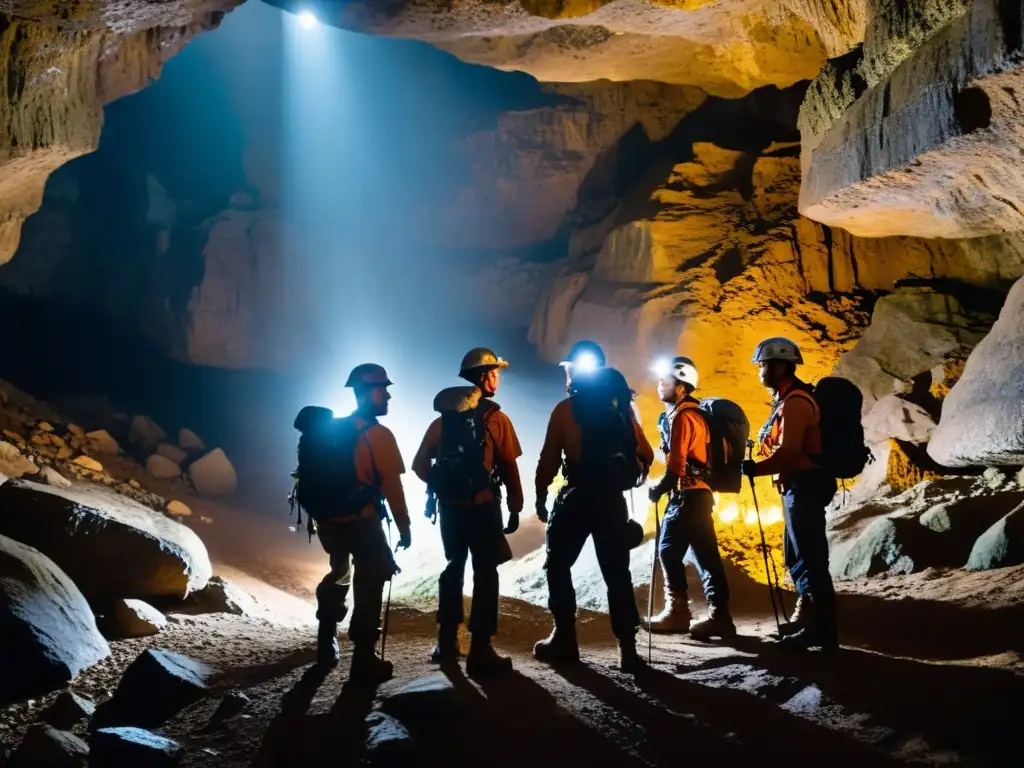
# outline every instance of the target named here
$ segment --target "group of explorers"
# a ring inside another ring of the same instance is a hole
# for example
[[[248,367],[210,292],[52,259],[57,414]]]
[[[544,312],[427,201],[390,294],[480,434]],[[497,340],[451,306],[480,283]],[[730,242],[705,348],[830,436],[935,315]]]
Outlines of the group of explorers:
[[[738,492],[745,478],[775,476],[785,512],[784,558],[798,597],[793,613],[779,629],[778,642],[789,649],[833,651],[838,648],[835,593],[829,571],[825,516],[840,479],[856,476],[868,459],[860,426],[859,393],[848,381],[828,377],[811,386],[796,375],[803,356],[795,343],[775,336],[758,345],[753,356],[761,382],[772,394],[774,407],[755,444],[762,461],[753,460],[748,425],[740,407],[725,399],[695,399],[699,373],[691,359],[680,356],[656,366],[657,393],[666,410],[659,420],[665,475],[655,483],[647,480],[656,455],[642,431],[633,402],[636,394],[593,341],[576,343],[564,363],[567,397],[552,410],[535,474],[536,514],[546,525],[546,574],[554,631],[533,647],[536,659],[552,664],[580,661],[575,626],[577,605],[571,569],[591,536],[607,590],[610,618],[624,671],[636,672],[645,666],[635,641],[641,626],[651,633],[687,633],[698,641],[734,638],[737,631],[729,610],[729,591],[713,523],[714,491]],[[338,626],[347,615],[346,596],[353,586],[351,682],[376,684],[392,677],[392,665],[378,654],[384,587],[399,570],[383,526],[389,508],[399,535],[395,552],[411,545],[410,518],[400,476],[406,471],[394,434],[377,420],[388,413],[390,379],[382,366],[364,363],[352,370],[346,385],[354,390],[357,407],[349,417],[336,418],[330,409],[306,405],[294,420],[300,435],[292,501],[307,511],[310,536],[315,532],[330,559],[330,571],[317,587],[318,664],[330,667],[339,664]],[[499,623],[499,566],[513,558],[506,536],[517,531],[525,499],[516,460],[523,454],[511,420],[494,401],[507,362],[485,347],[466,354],[458,375],[470,385],[441,390],[433,404],[440,416],[430,424],[412,463],[412,470],[428,487],[427,517],[438,523],[447,564],[438,581],[437,640],[430,659],[442,665],[458,662],[465,565],[472,560],[473,582],[467,674],[479,676],[511,670],[511,659],[499,655],[491,644]],[[631,519],[624,493],[645,485],[656,510],[667,496],[663,525],[659,516],[657,554],[664,579],[664,609],[641,621],[630,572],[630,551],[644,540],[643,526]],[[695,622],[688,605],[684,558],[689,553],[702,582],[709,609],[707,616]],[[547,494],[560,471],[564,480],[549,513]],[[508,520],[502,523],[502,489],[507,497]]]

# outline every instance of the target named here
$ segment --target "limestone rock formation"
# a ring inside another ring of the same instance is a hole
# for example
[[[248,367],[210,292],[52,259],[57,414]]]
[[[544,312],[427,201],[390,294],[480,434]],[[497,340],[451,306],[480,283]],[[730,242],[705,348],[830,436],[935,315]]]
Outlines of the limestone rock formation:
[[[6,513],[0,516],[0,533],[34,546],[56,562],[91,600],[163,597],[181,599],[206,585],[213,571],[205,547],[196,534],[186,527],[110,491],[97,487],[79,487],[63,491],[24,481],[10,481],[0,486],[0,505]]]
[[[215,498],[224,498],[232,496],[235,492],[237,487],[237,477],[234,467],[221,448],[217,448],[191,464],[188,470],[188,476],[200,495]]]
[[[912,235],[922,237],[962,238],[1024,232],[1024,181],[1018,160],[1024,147],[1024,109],[1018,95],[1024,83],[1022,21],[1020,4],[988,0],[917,0],[912,12],[901,3],[884,4],[867,33],[864,61],[851,54],[825,68],[809,92],[802,116],[804,178],[800,196],[800,212],[818,221],[843,228],[859,236]]]
[[[34,548],[0,535],[0,634],[4,639],[4,650],[0,657],[0,699],[8,701],[51,690],[69,682],[81,672],[109,655],[110,648],[98,631],[93,613],[79,589],[52,560]]]
[[[259,607],[255,599],[236,585],[218,576],[213,576],[207,586],[191,595],[182,604],[174,609],[174,613],[187,614],[197,614],[226,613],[236,615],[258,615]]]
[[[166,442],[158,444],[156,453],[179,465],[188,458],[187,452],[183,449],[169,443]]]
[[[57,729],[50,725],[44,723],[31,726],[27,731],[22,741],[7,764],[11,768],[88,768],[90,754],[89,745],[75,734]]]
[[[95,710],[95,705],[90,697],[81,695],[69,690],[60,693],[53,702],[41,716],[43,721],[59,729],[70,729],[82,721],[92,716]]]
[[[93,730],[115,725],[124,726],[159,727],[186,706],[204,696],[218,670],[181,654],[151,648],[138,656],[126,670],[112,698],[98,708],[91,724]]]
[[[205,451],[205,445],[198,435],[190,429],[186,428],[179,429],[178,445],[185,451],[191,453],[201,453]]]
[[[966,567],[970,570],[980,570],[1024,564],[1024,504],[1010,512],[998,521],[977,540],[970,554]]]
[[[175,741],[140,728],[132,727],[112,727],[100,729],[91,736],[92,751],[90,761],[90,765],[96,768],[116,768],[129,765],[145,766],[149,768],[173,768],[181,764],[185,751],[184,747]]]
[[[800,0],[779,5],[759,0],[751,3],[725,3],[618,0],[590,2],[544,2],[516,0],[510,4],[471,2],[454,5],[438,5],[420,0],[396,5],[374,0],[361,0],[340,6],[326,1],[268,0],[271,4],[297,12],[313,8],[320,21],[356,31],[424,40],[467,61],[509,70],[521,70],[547,82],[568,82],[648,80],[699,87],[712,94],[735,97],[765,85],[787,86],[815,75],[826,59],[844,53],[863,39],[867,4],[860,0],[835,4],[824,0]]]
[[[146,469],[149,475],[157,479],[168,479],[181,476],[182,472],[181,467],[175,462],[163,455],[159,454],[151,454],[146,461]]]
[[[129,432],[129,441],[145,448],[155,448],[160,442],[166,438],[166,432],[154,421],[148,416],[137,414],[132,419]]]
[[[0,8],[0,50],[5,51],[1,63],[9,85],[0,96],[0,125],[6,127],[0,145],[0,264],[7,262],[18,248],[22,221],[39,207],[48,174],[73,158],[91,151],[98,145],[103,105],[141,88],[160,74],[162,66],[198,33],[218,26],[225,12],[238,4],[239,0],[178,1],[156,5],[115,0],[103,0],[83,6],[69,1],[45,4],[16,0]]]
[[[995,324],[967,359],[961,378],[953,387],[943,404],[941,420],[929,443],[928,452],[937,461],[952,467],[1015,465],[1024,464],[1024,278],[1013,286]]]
[[[167,621],[165,616],[152,606],[140,600],[124,599],[116,601],[104,611],[103,619],[98,622],[104,635],[110,640],[129,638],[145,637],[157,634],[166,626]]]

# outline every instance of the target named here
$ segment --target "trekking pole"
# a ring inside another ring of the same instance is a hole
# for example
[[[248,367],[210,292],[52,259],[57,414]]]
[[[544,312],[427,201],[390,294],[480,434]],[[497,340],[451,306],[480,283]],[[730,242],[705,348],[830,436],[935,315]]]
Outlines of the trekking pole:
[[[768,556],[768,549],[759,512],[759,507],[755,488],[754,477],[748,477],[749,481],[754,503],[760,537],[762,551],[771,604],[778,631],[781,636],[781,625],[775,595],[777,587],[773,585],[772,572],[769,568]],[[752,440],[747,440],[748,458],[752,460],[753,444]]]
[[[393,573],[388,580],[388,589],[385,607],[383,625],[381,635],[381,647],[380,656],[383,661],[385,655],[386,638],[388,630],[388,626],[393,579],[395,574]],[[392,547],[391,526],[391,519],[389,514],[387,517],[387,534],[389,551]]]
[[[652,572],[650,584],[648,603],[648,620],[647,624],[648,638],[648,663],[650,664],[652,659],[653,639],[653,634],[651,626],[653,615],[654,596],[656,588],[656,580],[658,557],[658,549],[660,541],[660,517],[659,502],[655,502],[656,532],[654,551],[652,559]]]

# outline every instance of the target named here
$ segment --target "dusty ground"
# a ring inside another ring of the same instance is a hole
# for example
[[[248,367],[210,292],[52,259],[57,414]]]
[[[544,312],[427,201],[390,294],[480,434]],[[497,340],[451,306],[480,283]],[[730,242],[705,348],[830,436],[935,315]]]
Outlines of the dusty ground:
[[[541,606],[505,598],[498,647],[515,658],[515,674],[481,685],[451,672],[461,704],[458,716],[440,720],[424,731],[413,731],[426,764],[561,765],[570,762],[610,765],[708,764],[712,760],[770,760],[782,755],[833,765],[870,766],[909,762],[970,765],[1019,765],[1017,728],[1024,710],[1024,567],[971,575],[962,571],[934,571],[844,585],[840,602],[844,648],[838,656],[788,656],[765,639],[773,627],[764,586],[749,580],[740,568],[729,567],[734,607],[742,636],[731,645],[702,645],[685,639],[655,638],[652,669],[636,678],[620,673],[606,615],[584,611],[579,622],[586,663],[574,668],[554,670],[531,659],[530,646],[549,631],[549,619]],[[348,648],[340,667],[323,678],[310,667],[314,654],[311,589],[323,571],[323,553],[303,535],[287,535],[286,519],[255,517],[241,510],[199,502],[195,511],[213,519],[213,523],[190,522],[208,543],[218,571],[256,596],[266,609],[257,617],[208,616],[178,617],[156,638],[112,643],[113,656],[81,676],[72,687],[102,700],[112,692],[124,667],[146,646],[181,652],[220,668],[217,688],[161,731],[188,744],[186,766],[339,766],[360,762],[365,718],[376,698],[344,687]],[[434,638],[430,605],[422,604],[392,610],[387,656],[396,663],[396,677],[377,692],[377,698],[413,679],[439,672],[425,661]],[[11,745],[52,697],[10,708],[0,716],[0,739]],[[245,714],[211,730],[206,726],[222,692],[242,689],[254,702]],[[647,589],[640,587],[637,600],[646,608]]]

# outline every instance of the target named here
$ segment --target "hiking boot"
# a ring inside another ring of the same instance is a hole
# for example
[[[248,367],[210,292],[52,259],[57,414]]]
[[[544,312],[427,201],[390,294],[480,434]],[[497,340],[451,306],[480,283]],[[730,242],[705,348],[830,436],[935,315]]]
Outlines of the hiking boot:
[[[580,658],[575,629],[575,623],[560,626],[557,622],[549,637],[536,643],[533,651],[534,657],[540,661],[551,664],[579,662]]]
[[[482,638],[478,639],[474,637],[466,662],[466,671],[469,676],[486,676],[511,671],[513,667],[512,659],[498,655],[494,649],[489,638]]]
[[[327,667],[334,667],[340,662],[340,650],[337,635],[337,622],[319,622],[317,649],[317,664]]]
[[[685,595],[675,595],[666,591],[665,596],[665,604],[663,610],[649,621],[643,621],[644,627],[649,633],[671,633],[684,634],[690,631],[690,623],[692,618]]]
[[[460,655],[458,640],[458,625],[453,626],[439,625],[437,640],[430,657],[430,662],[438,664],[451,664],[456,663]]]
[[[706,642],[716,637],[725,640],[736,637],[737,631],[727,607],[710,605],[708,617],[690,626],[690,635],[693,639]]]
[[[623,672],[634,673],[646,668],[647,664],[637,651],[635,637],[628,637],[618,641],[620,656],[620,668]]]
[[[803,595],[798,595],[795,607],[787,622],[779,630],[780,637],[786,637],[794,634],[804,627],[808,622],[810,610],[810,604],[807,598]]]
[[[838,636],[835,613],[834,609],[816,607],[812,601],[805,600],[804,607],[804,616],[801,627],[796,631],[783,636],[779,642],[780,647],[786,650],[797,651],[806,651],[816,647],[825,652],[834,652],[839,649]]]
[[[378,657],[373,647],[357,647],[353,650],[352,662],[349,677],[350,682],[362,685],[377,685],[390,679],[393,675],[393,664]]]

